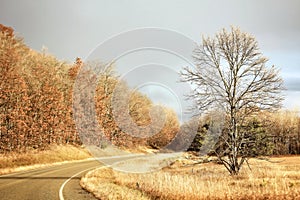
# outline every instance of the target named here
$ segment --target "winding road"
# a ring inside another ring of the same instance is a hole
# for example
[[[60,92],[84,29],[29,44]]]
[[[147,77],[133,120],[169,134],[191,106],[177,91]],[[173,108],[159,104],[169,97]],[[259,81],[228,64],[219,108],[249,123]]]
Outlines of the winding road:
[[[69,163],[32,170],[25,171],[6,175],[0,176],[0,199],[3,200],[87,200],[96,199],[93,195],[85,191],[81,188],[79,184],[81,176],[91,169],[103,166],[100,162],[93,160],[83,161],[79,162]],[[111,164],[121,159],[112,157],[110,158],[106,158],[106,164],[108,159]],[[123,160],[127,160],[124,157]]]

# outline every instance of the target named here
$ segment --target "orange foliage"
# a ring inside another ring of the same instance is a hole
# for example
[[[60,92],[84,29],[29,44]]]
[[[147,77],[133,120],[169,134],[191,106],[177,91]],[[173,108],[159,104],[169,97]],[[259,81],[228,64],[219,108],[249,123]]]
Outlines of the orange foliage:
[[[119,82],[118,77],[114,74],[112,65],[100,73],[99,77],[89,71],[82,72],[78,74],[84,64],[80,58],[77,58],[75,63],[71,65],[61,62],[52,56],[36,52],[30,49],[23,43],[22,39],[15,37],[11,28],[0,25],[0,142],[0,153],[15,151],[22,152],[32,148],[45,149],[52,143],[61,144],[66,143],[81,144],[78,131],[83,130],[88,130],[82,138],[84,143],[99,145],[101,144],[102,136],[98,134],[96,130],[92,130],[96,123],[100,124],[105,137],[112,143],[118,146],[133,148],[142,145],[149,145],[156,148],[160,148],[170,142],[179,129],[179,123],[175,113],[170,110],[165,108],[156,113],[156,119],[151,119],[149,113],[154,106],[149,98],[136,91],[132,91],[125,83],[120,83],[125,90],[121,94],[130,96],[128,105],[121,108],[124,112],[128,112],[131,119],[138,126],[129,130],[125,130],[120,127],[112,113],[112,97],[116,86]],[[146,126],[152,123],[151,120],[159,120],[163,112],[166,117],[166,121],[162,128],[157,134],[147,138],[139,137],[134,136],[138,133],[138,127]],[[89,108],[85,107],[86,102],[76,102],[77,97],[73,97],[73,89],[82,92],[78,95],[86,95],[88,101],[95,100],[97,120],[89,119],[91,114]],[[96,91],[89,91],[79,85],[78,88],[74,88],[74,84],[78,79],[89,84],[97,84]],[[77,105],[74,109],[79,109],[79,116],[75,119],[88,119],[80,127],[75,127],[73,107],[73,99]]]
[[[0,153],[12,151],[25,151],[31,148],[38,148],[43,149],[52,143],[64,143],[70,141],[70,136],[76,134],[71,114],[71,103],[69,96],[70,84],[66,76],[66,66],[50,56],[46,56],[31,50],[23,43],[21,39],[15,37],[11,28],[0,25],[0,76],[1,74],[0,86]],[[80,142],[76,136],[72,140],[76,143]]]

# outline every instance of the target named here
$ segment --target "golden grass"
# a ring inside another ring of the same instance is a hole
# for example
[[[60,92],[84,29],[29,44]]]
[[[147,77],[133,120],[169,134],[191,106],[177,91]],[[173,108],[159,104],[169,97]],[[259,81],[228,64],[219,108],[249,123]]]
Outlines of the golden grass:
[[[82,178],[80,183],[83,188],[91,192],[98,198],[102,200],[113,199],[123,199],[133,200],[135,199],[144,200],[151,199],[146,194],[141,191],[137,190],[133,188],[130,188],[124,185],[119,185],[115,183],[115,182],[117,178],[116,176],[115,178],[114,171],[109,168],[101,168],[94,171],[92,171],[88,173]]]
[[[69,161],[86,159],[91,157],[90,153],[82,147],[76,147],[72,145],[53,145],[47,150],[41,151],[35,150],[25,153],[18,153],[0,154],[0,174],[5,174],[13,172],[36,168],[54,163]]]
[[[105,193],[101,193],[102,180],[97,179],[104,173],[109,177],[113,177],[113,184],[127,189],[128,188],[140,191],[152,199],[172,199],[176,200],[211,199],[300,199],[300,157],[282,157],[280,158],[271,158],[271,161],[281,161],[277,163],[254,159],[250,160],[252,171],[245,165],[238,176],[234,177],[230,176],[226,170],[222,165],[211,163],[201,164],[185,167],[168,168],[154,173],[132,174],[114,171],[110,169],[100,170],[91,173],[84,181],[87,182],[92,179],[94,183],[94,190],[100,194],[101,200],[104,196],[108,199],[119,199],[112,197],[107,197]],[[139,199],[137,196],[130,199]],[[111,187],[107,185],[108,190]],[[111,180],[107,179],[108,183]]]

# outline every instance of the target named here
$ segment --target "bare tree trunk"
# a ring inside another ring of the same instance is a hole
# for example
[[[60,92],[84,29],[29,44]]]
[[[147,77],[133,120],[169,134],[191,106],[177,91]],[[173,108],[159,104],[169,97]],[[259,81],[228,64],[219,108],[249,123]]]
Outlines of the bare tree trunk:
[[[242,146],[244,142],[244,133],[241,133],[241,128],[245,119],[255,113],[260,109],[269,110],[276,108],[280,108],[283,98],[280,94],[283,89],[283,80],[279,75],[279,71],[273,66],[269,68],[266,66],[267,58],[263,57],[259,50],[257,43],[254,37],[233,27],[229,33],[224,29],[213,38],[208,37],[203,39],[202,44],[195,49],[193,55],[195,67],[193,69],[186,67],[181,71],[182,81],[189,82],[197,87],[189,97],[197,102],[196,106],[200,113],[218,109],[226,112],[227,121],[226,134],[223,138],[226,147],[224,152],[217,153],[219,159],[231,174],[237,174],[246,159],[247,153],[242,150]]]

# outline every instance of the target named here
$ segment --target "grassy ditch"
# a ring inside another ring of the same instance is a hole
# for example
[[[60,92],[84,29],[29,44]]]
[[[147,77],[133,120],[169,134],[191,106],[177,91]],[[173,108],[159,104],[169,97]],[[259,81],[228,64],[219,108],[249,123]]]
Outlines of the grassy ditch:
[[[78,147],[70,145],[53,145],[47,150],[42,151],[36,150],[29,151],[25,153],[14,153],[0,154],[0,174],[5,174],[9,173],[23,170],[36,168],[54,163],[69,161],[79,160],[86,159],[91,157],[90,153],[85,149],[81,147]]]

